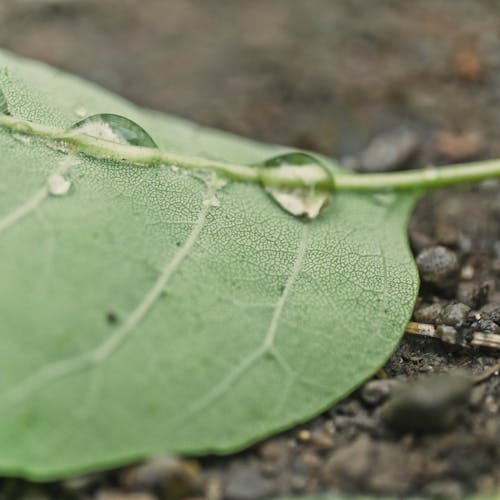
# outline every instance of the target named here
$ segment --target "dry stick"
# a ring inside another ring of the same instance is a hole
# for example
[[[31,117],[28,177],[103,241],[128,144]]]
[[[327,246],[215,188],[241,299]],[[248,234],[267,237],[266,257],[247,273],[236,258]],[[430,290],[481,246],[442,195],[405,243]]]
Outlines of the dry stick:
[[[435,325],[415,322],[409,322],[405,329],[405,333],[435,338],[451,344],[457,344],[466,347],[485,347],[500,350],[500,335],[496,334],[487,334],[480,332],[473,332],[471,340],[467,343],[467,341],[457,342],[456,339],[448,336],[440,336]],[[500,360],[489,368],[487,368],[480,374],[472,377],[473,384],[478,384],[486,380],[493,375],[497,375],[500,371]]]
[[[416,322],[409,322],[405,329],[405,333],[430,337],[439,339],[447,343],[460,345],[464,347],[485,347],[500,350],[500,335],[496,334],[487,334],[480,332],[472,332],[470,341],[463,339],[459,343],[455,337],[440,335],[435,326],[431,324],[420,323]]]

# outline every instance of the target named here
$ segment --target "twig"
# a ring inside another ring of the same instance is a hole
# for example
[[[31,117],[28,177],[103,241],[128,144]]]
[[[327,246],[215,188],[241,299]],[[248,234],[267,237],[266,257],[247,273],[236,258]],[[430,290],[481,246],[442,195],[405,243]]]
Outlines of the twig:
[[[492,349],[500,350],[500,335],[496,334],[484,334],[486,333],[476,331],[468,335],[462,335],[452,328],[447,329],[445,328],[440,329],[431,324],[420,323],[416,322],[409,322],[405,329],[405,333],[410,334],[436,338],[446,343],[458,345],[465,347],[484,347]]]

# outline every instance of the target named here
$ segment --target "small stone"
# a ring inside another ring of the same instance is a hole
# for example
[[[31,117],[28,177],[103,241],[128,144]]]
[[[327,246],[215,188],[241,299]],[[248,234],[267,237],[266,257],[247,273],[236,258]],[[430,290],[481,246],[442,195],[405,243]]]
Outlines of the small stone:
[[[485,149],[485,141],[483,137],[479,132],[475,131],[458,134],[443,131],[436,134],[436,148],[439,155],[448,159],[456,162],[469,160],[478,157]]]
[[[480,311],[481,318],[487,319],[491,320],[500,325],[500,303],[490,303],[483,306]]]
[[[182,460],[168,456],[163,456],[126,469],[120,474],[119,479],[120,484],[131,490],[147,490],[168,491],[174,498],[186,496],[191,496],[201,491],[202,481],[199,465],[196,461],[186,460]]]
[[[469,83],[475,83],[479,82],[483,79],[485,71],[484,65],[481,54],[475,46],[465,46],[460,48],[455,52],[453,60],[453,67],[456,75],[462,80]]]
[[[450,304],[443,308],[440,314],[438,319],[440,323],[451,326],[455,327],[459,327],[463,325],[466,321],[471,308],[465,304],[461,303],[453,303],[455,304]]]
[[[453,327],[448,325],[438,325],[436,328],[436,336],[442,340],[442,341],[450,344],[454,344],[458,342],[458,334],[457,329]]]
[[[381,403],[387,399],[396,387],[397,388],[400,384],[399,380],[394,379],[384,379],[380,380],[372,380],[366,383],[363,387],[361,391],[361,398],[368,404],[373,405],[377,405]]]
[[[224,499],[233,500],[251,500],[272,497],[275,492],[275,483],[269,479],[263,476],[255,462],[248,462],[244,463],[238,462],[232,468],[228,476],[228,480],[225,489]]]
[[[310,441],[311,437],[311,433],[309,430],[305,429],[298,431],[298,439],[303,442],[307,442]]]
[[[297,493],[301,493],[302,492],[306,489],[307,485],[307,479],[305,476],[299,475],[293,475],[290,479],[290,486],[293,492]]]
[[[94,473],[88,473],[90,474],[81,475],[69,478],[62,481],[61,485],[63,489],[69,492],[79,492],[84,491],[95,488],[103,479],[104,476],[102,474]]]
[[[323,451],[331,449],[334,445],[334,441],[332,436],[325,428],[319,428],[312,430],[310,438],[310,443],[315,449],[319,451]]]
[[[361,154],[360,161],[359,170],[365,172],[387,171],[396,170],[411,159],[417,151],[419,144],[419,138],[415,132],[407,128],[401,128],[377,135]]]
[[[460,278],[464,280],[472,280],[475,274],[475,270],[473,266],[471,265],[466,265],[461,269]]]
[[[351,443],[335,451],[330,457],[323,468],[322,473],[325,482],[328,484],[341,487],[346,485],[355,484],[361,487],[365,483],[370,470],[373,466],[372,459],[372,443],[368,435],[362,434]]]
[[[282,461],[287,456],[288,448],[287,443],[283,440],[272,440],[264,443],[260,446],[259,453],[262,459],[266,461]]]
[[[420,252],[416,260],[420,275],[422,280],[435,286],[442,289],[448,289],[454,286],[458,280],[459,272],[459,263],[456,253],[442,246],[434,246]]]
[[[438,303],[434,303],[429,305],[423,305],[414,311],[414,318],[417,322],[424,323],[430,323],[432,324],[436,322],[439,316],[442,309],[442,305]]]
[[[442,480],[438,481],[435,481],[426,485],[424,490],[427,497],[438,500],[458,500],[464,498],[464,492],[462,487],[459,482],[451,480]]]
[[[381,416],[389,427],[399,431],[408,432],[432,432],[445,430],[453,425],[460,410],[468,400],[472,386],[470,378],[458,373],[452,374],[441,374],[429,376],[401,387],[381,409]]]
[[[320,456],[318,453],[310,450],[306,450],[301,456],[300,458],[306,470],[316,470],[320,468],[323,462]]]
[[[457,288],[457,299],[461,302],[467,305],[473,309],[478,309],[484,305],[488,298],[489,288],[488,286],[482,286],[476,283],[472,282],[460,282]]]
[[[498,324],[491,320],[487,319],[479,319],[477,322],[472,325],[474,329],[478,330],[484,333],[499,334],[500,334],[500,327]]]

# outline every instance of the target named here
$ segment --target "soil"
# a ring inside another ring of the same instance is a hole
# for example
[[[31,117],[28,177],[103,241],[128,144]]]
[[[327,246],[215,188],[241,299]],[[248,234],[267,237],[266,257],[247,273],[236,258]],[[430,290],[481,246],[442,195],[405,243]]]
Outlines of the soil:
[[[78,74],[115,91],[142,105],[178,114],[198,122],[262,140],[317,150],[337,158],[348,168],[371,172],[500,156],[500,91],[500,0],[417,0],[413,2],[353,0],[273,0],[106,0],[6,0],[0,3],[0,46]],[[0,480],[0,499],[117,499],[194,498],[246,500],[326,491],[359,494],[461,498],[472,492],[493,493],[500,488],[500,378],[497,371],[471,385],[459,375],[431,378],[457,369],[475,377],[499,362],[499,348],[470,347],[475,331],[491,339],[500,333],[500,183],[488,181],[470,188],[435,192],[417,206],[410,225],[410,241],[419,261],[424,280],[413,320],[436,326],[445,341],[407,334],[383,370],[356,392],[314,420],[230,457],[164,458],[126,468],[41,486],[12,479]],[[416,415],[430,415],[431,428],[422,428]],[[421,267],[430,261],[435,273]]]

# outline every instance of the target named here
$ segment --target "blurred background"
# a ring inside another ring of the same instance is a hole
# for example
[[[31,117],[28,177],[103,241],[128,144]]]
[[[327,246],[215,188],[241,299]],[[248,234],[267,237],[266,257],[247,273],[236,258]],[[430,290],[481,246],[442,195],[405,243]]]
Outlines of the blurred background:
[[[0,47],[75,73],[122,95],[135,103],[260,140],[314,150],[336,157],[345,167],[358,171],[384,171],[500,156],[500,0],[41,0],[0,0]],[[243,454],[222,459],[203,459],[194,469],[205,478],[203,497],[213,499],[250,500],[280,494],[322,491],[326,489],[396,495],[422,495],[427,498],[463,498],[466,492],[492,491],[500,485],[498,461],[500,378],[494,377],[474,391],[474,402],[456,430],[421,439],[409,436],[398,441],[379,437],[375,410],[357,393],[310,423],[259,444]],[[477,329],[500,328],[500,187],[496,180],[466,188],[436,192],[421,201],[410,223],[410,240],[414,254],[443,245],[457,256],[457,287],[452,294],[422,287],[413,319],[429,323],[436,321],[444,307],[460,302],[473,311],[488,307],[498,315]],[[494,354],[406,337],[385,368],[389,380],[460,368],[479,374],[498,357]],[[136,471],[100,476],[87,490],[111,487],[131,488],[129,476],[140,477],[141,465]],[[181,493],[160,498],[172,499],[202,493],[192,485]],[[35,498],[95,498],[91,496],[67,496],[65,483],[61,495]],[[100,500],[130,498],[123,496],[96,496]]]
[[[78,74],[96,82],[141,105],[178,114],[204,124],[229,130],[258,139],[312,149],[351,161],[377,134],[392,132],[388,139],[393,148],[390,169],[412,161],[432,159],[459,160],[485,153],[500,154],[500,147],[493,141],[500,124],[500,1],[490,0],[419,0],[415,2],[352,0],[0,0],[0,46]],[[386,169],[385,158],[368,158],[360,169]]]

